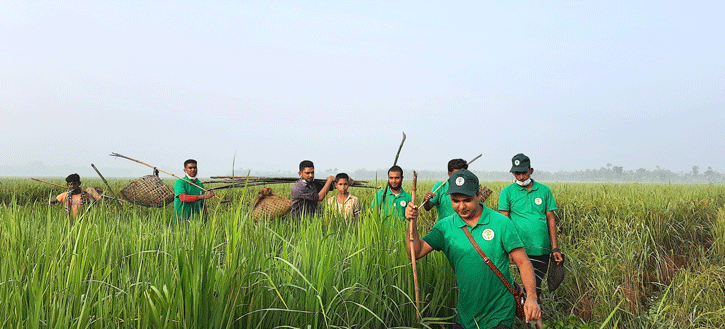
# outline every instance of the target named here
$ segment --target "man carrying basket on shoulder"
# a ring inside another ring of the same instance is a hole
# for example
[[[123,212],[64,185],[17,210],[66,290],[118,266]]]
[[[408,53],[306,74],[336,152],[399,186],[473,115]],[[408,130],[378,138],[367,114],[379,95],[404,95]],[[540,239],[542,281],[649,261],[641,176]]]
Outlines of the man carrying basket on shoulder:
[[[68,192],[65,192],[50,200],[50,204],[63,203],[66,205],[66,211],[74,218],[76,217],[79,209],[89,206],[94,201],[98,201],[101,197],[94,188],[90,187],[85,190],[81,189],[81,182],[79,174],[72,174],[66,177]]]
[[[174,185],[174,191],[175,197],[174,202],[175,220],[185,220],[195,216],[199,217],[202,213],[206,215],[207,208],[204,200],[214,197],[214,192],[210,191],[204,192],[202,182],[196,178],[198,172],[197,161],[193,159],[189,159],[184,162],[184,171],[186,174],[184,179],[177,179]]]

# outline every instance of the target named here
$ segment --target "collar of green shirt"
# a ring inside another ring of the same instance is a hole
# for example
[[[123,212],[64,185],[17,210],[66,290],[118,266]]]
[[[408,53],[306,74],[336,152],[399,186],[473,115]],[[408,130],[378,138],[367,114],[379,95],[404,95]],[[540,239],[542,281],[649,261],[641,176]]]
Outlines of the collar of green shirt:
[[[393,190],[388,187],[387,191],[387,195],[391,195],[392,196],[397,197],[401,195],[404,195],[405,191],[401,188],[398,194],[397,195],[391,191]]]

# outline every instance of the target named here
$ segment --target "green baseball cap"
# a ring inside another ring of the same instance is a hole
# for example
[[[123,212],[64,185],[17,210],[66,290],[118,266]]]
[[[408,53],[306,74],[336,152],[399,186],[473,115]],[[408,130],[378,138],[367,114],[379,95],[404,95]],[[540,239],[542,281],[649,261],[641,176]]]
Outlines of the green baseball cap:
[[[512,158],[512,167],[510,171],[511,172],[521,172],[526,171],[530,169],[530,161],[529,157],[528,157],[522,153],[519,153]]]
[[[461,169],[456,171],[449,177],[448,184],[449,185],[447,195],[454,194],[463,194],[469,196],[474,196],[479,190],[479,180],[473,173],[466,169]]]

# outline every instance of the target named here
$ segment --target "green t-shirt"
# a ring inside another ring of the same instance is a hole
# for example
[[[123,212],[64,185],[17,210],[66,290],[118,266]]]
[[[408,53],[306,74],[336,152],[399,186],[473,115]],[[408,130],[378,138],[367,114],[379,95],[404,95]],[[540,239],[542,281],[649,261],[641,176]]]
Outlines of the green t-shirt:
[[[175,219],[187,219],[193,216],[198,216],[200,213],[204,203],[204,200],[200,200],[196,202],[184,202],[179,199],[179,195],[183,194],[192,195],[202,195],[206,192],[200,188],[193,185],[182,179],[177,179],[174,185],[174,191],[175,197],[174,201]],[[200,180],[196,180],[195,184],[204,187]],[[187,175],[184,179],[190,180]]]
[[[515,316],[515,308],[513,296],[477,252],[462,229],[466,223],[457,213],[438,221],[427,235],[423,238],[433,249],[443,251],[455,273],[459,290],[456,321],[465,328],[489,328],[502,324],[512,326]],[[509,282],[514,283],[509,268],[508,253],[514,249],[523,247],[523,243],[517,234],[516,229],[508,218],[480,203],[483,208],[479,221],[474,227],[468,227],[472,235],[480,247]]]
[[[388,187],[387,192],[381,212],[381,216],[385,219],[392,218],[405,221],[405,209],[408,203],[412,200],[412,196],[406,192],[401,187],[400,193],[396,196]],[[371,203],[371,207],[376,208],[380,203],[384,190],[379,190]]]
[[[442,182],[438,182],[433,186],[432,190],[436,190],[441,184],[445,184],[445,185],[436,191],[435,196],[429,200],[436,208],[439,220],[450,216],[454,214],[455,212],[452,207],[450,195],[446,195],[448,188],[448,184]]]
[[[546,217],[546,212],[556,210],[557,208],[552,192],[546,185],[536,182],[532,180],[532,186],[530,191],[514,183],[506,187],[501,191],[498,205],[499,211],[509,211],[511,220],[517,228],[519,235],[525,243],[526,247],[526,253],[531,256],[537,256],[549,254],[552,247]]]

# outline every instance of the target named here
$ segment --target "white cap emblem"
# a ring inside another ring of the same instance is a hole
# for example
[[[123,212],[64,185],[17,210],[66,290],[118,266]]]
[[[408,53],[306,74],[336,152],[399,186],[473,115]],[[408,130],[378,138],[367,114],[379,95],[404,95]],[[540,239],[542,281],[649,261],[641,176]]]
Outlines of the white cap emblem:
[[[520,159],[519,161],[518,159],[514,161],[514,165],[517,166],[520,164]]]
[[[484,240],[489,241],[493,239],[495,235],[493,230],[489,228],[487,229],[486,229],[482,232],[482,236]]]
[[[460,186],[464,185],[465,181],[466,180],[462,177],[458,177],[455,182],[457,186]]]

